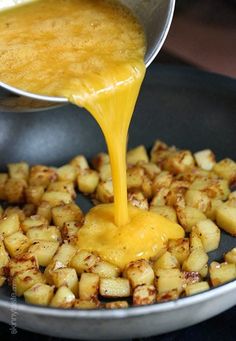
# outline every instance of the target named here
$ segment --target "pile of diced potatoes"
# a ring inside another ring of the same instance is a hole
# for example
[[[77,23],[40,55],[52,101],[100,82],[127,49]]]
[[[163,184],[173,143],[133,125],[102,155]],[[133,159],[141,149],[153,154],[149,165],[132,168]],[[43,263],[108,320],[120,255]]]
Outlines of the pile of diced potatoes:
[[[236,163],[229,158],[216,162],[212,150],[203,150],[193,154],[188,150],[179,150],[160,141],[156,141],[149,156],[144,146],[139,146],[127,152],[127,181],[129,202],[140,209],[153,211],[181,225],[186,232],[185,239],[169,240],[164,253],[150,260],[141,259],[128,264],[122,269],[101,259],[100,255],[77,248],[77,234],[84,221],[84,214],[75,201],[78,192],[89,197],[94,204],[113,202],[113,190],[109,157],[105,152],[98,155],[91,161],[91,167],[83,155],[77,156],[67,164],[57,168],[38,165],[30,167],[26,162],[8,164],[8,173],[0,173],[0,199],[2,203],[0,207],[0,287],[7,281],[17,296],[23,296],[27,303],[64,308],[89,309],[100,308],[125,308],[131,305],[143,305],[172,300],[202,292],[229,281],[236,279],[236,247],[224,254],[219,262],[208,263],[208,253],[218,248],[221,236],[221,229],[236,237],[236,192],[231,191],[236,182]]]

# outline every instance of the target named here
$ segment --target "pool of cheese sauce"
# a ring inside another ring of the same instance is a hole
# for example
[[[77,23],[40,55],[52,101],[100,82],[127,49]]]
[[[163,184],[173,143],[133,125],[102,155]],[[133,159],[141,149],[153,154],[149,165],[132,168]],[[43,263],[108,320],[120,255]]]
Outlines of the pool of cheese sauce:
[[[114,192],[114,204],[99,205],[91,209],[86,216],[85,223],[79,232],[78,248],[96,252],[104,259],[122,268],[131,261],[143,258],[148,259],[157,255],[164,249],[168,240],[183,237],[184,233],[180,226],[152,212],[145,211],[129,206],[127,202],[126,159],[127,133],[138,95],[145,73],[144,57],[146,46],[145,35],[141,26],[127,9],[114,1],[98,0],[39,0],[29,4],[0,13],[0,81],[30,92],[45,95],[66,97],[75,104],[88,110],[96,120],[103,132],[107,145],[111,163]],[[96,143],[91,135],[91,143]]]

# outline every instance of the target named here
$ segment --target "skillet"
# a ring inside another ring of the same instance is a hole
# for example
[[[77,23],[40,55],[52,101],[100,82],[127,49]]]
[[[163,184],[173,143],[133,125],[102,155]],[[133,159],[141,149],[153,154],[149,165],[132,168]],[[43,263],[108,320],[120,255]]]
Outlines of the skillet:
[[[236,160],[236,133],[235,104],[236,80],[185,67],[163,66],[153,64],[148,70],[141,92],[131,126],[129,136],[129,148],[142,143],[150,147],[156,138],[162,139],[169,144],[174,144],[180,148],[190,149],[194,151],[209,148],[215,152],[218,158],[229,157]],[[163,333],[189,326],[216,315],[236,304],[236,280],[222,286],[194,296],[180,299],[176,301],[148,306],[109,311],[63,310],[27,305],[21,299],[17,299],[17,305],[12,305],[10,301],[10,290],[6,287],[0,288],[0,320],[10,324],[13,308],[17,313],[17,326],[21,328],[47,335],[65,337],[77,339],[114,339],[146,337]],[[103,137],[96,123],[88,113],[71,105],[46,111],[34,113],[8,113],[0,112],[0,169],[4,171],[6,163],[25,160],[31,164],[40,163],[57,166],[61,165],[77,154],[82,153],[90,158],[97,153],[106,149]],[[222,232],[222,240],[218,250],[210,254],[210,259],[219,260],[224,252],[236,246],[236,239]],[[86,211],[91,207],[91,203],[80,195],[77,199],[79,205]]]

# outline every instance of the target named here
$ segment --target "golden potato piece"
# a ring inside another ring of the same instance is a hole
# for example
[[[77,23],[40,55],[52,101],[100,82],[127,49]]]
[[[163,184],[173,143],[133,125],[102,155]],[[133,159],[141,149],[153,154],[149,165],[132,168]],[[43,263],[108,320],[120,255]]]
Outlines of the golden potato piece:
[[[63,166],[59,168],[58,168],[56,172],[57,172],[58,178],[60,181],[64,181],[75,182],[77,177],[77,174],[78,172],[76,167],[70,164],[68,164]]]
[[[12,234],[4,239],[4,243],[8,253],[9,253],[11,257],[15,257],[19,256],[27,251],[31,243],[30,239],[21,232],[19,231]]]
[[[75,296],[71,290],[67,287],[65,286],[61,286],[53,297],[50,303],[51,308],[52,307],[63,308],[70,308],[74,305],[75,301]]]
[[[115,278],[119,276],[120,274],[120,269],[116,266],[106,261],[100,260],[99,259],[90,269],[90,271],[94,273],[99,275],[99,277],[104,278]]]
[[[151,266],[147,260],[142,259],[129,263],[127,266],[125,270],[125,275],[129,280],[132,287],[133,288],[134,288],[141,285],[153,285],[154,281],[154,276],[155,278],[154,272]]]
[[[54,287],[48,285],[43,283],[36,283],[30,288],[25,291],[24,292],[24,298],[26,302],[26,303],[38,305],[48,306],[53,296],[54,291]]]
[[[42,266],[46,267],[51,261],[57,250],[59,246],[59,242],[55,241],[39,240],[37,241],[33,241],[32,245],[29,247],[28,252],[35,256],[37,260],[39,265]]]
[[[149,159],[146,149],[143,145],[141,145],[137,147],[132,149],[127,152],[127,164],[130,165],[134,165],[141,161],[146,162],[150,161],[149,160]]]
[[[150,209],[150,211],[154,212],[176,223],[177,223],[177,217],[176,212],[174,208],[169,206],[151,206]]]
[[[142,286],[138,286],[134,289],[133,296],[133,305],[147,305],[155,303],[156,299],[156,290],[154,286],[152,285],[140,285]]]
[[[201,248],[197,248],[193,250],[192,250],[187,259],[184,261],[183,266],[183,270],[188,271],[194,271],[199,272],[205,265],[208,261],[208,257],[205,251]]]
[[[188,285],[185,289],[185,292],[186,296],[189,296],[206,291],[210,289],[208,282],[204,281],[202,282],[200,282]]]
[[[99,291],[101,296],[106,297],[111,297],[109,298],[116,297],[129,297],[131,294],[131,290],[129,280],[128,280],[124,278],[101,278],[100,281]]]
[[[12,234],[19,231],[20,227],[20,223],[18,214],[13,214],[11,215],[6,217],[0,220],[0,236],[2,236],[4,238],[11,235]]]
[[[189,255],[190,251],[189,246],[189,239],[187,238],[180,238],[182,239],[169,240],[168,243],[168,250],[178,261],[180,265],[182,265],[184,261]]]
[[[212,262],[209,267],[210,279],[213,286],[217,286],[229,281],[236,279],[236,265],[232,263],[224,263]]]
[[[228,158],[226,158],[217,163],[214,167],[213,170],[216,174],[225,179],[230,183],[228,184],[232,184],[236,182],[236,163],[232,160]]]
[[[194,229],[200,237],[201,240],[203,245],[204,249],[207,253],[216,249],[219,247],[220,239],[220,230],[215,223],[208,219],[207,220],[203,220],[197,223]]]
[[[87,272],[100,261],[100,258],[96,255],[92,253],[85,250],[79,250],[70,261],[70,266],[76,269],[77,273],[80,274],[84,272]]]
[[[193,226],[197,224],[199,221],[207,219],[206,218],[206,217],[203,212],[202,212],[196,208],[187,206],[185,207],[177,207],[176,210],[177,216],[179,221],[181,225],[185,230],[187,232],[191,232]]]
[[[18,163],[14,163],[8,164],[8,170],[10,178],[20,180],[18,179],[27,181],[29,176],[29,165],[25,162],[20,162]]]
[[[236,236],[236,207],[232,207],[225,205],[221,205],[216,211],[216,221],[217,225],[225,231],[234,236]]]
[[[61,228],[63,227],[65,223],[71,221],[75,221],[81,224],[83,223],[84,219],[84,215],[82,211],[78,205],[71,203],[70,204],[62,205],[57,206],[52,208],[52,215],[53,223],[57,226]]]
[[[227,263],[231,263],[236,264],[236,247],[226,253],[224,256],[224,258]]]
[[[12,281],[12,287],[17,296],[22,296],[26,290],[27,290],[33,286],[34,285],[39,283],[43,283],[45,282],[43,276],[43,274],[38,270],[32,269],[30,269],[23,272],[21,272],[15,275]]]
[[[92,300],[97,299],[99,290],[99,283],[100,279],[98,274],[92,273],[82,273],[81,276],[79,283],[79,298],[83,300]]]
[[[179,269],[159,269],[156,273],[157,279],[155,284],[157,289],[158,294],[162,294],[176,289],[179,294],[183,291],[183,284],[184,284],[183,280],[182,275]]]
[[[194,153],[194,157],[198,166],[202,169],[208,171],[212,170],[216,162],[214,153],[210,150],[209,149],[205,149],[198,152]]]
[[[109,302],[105,304],[105,308],[110,309],[121,309],[128,308],[129,306],[128,302],[126,301],[112,301],[114,302]]]
[[[79,190],[80,191],[85,194],[90,194],[94,193],[98,185],[99,181],[99,177],[98,173],[94,170],[90,169],[87,169],[80,173],[77,179],[77,182]]]
[[[76,296],[78,293],[78,278],[75,269],[66,267],[64,268],[60,268],[53,271],[52,271],[51,275],[53,283],[57,289],[58,288],[64,286],[68,287],[74,294]]]
[[[153,265],[154,272],[157,273],[159,269],[166,269],[179,268],[180,266],[180,265],[176,257],[172,254],[170,252],[166,251],[163,255],[156,260]]]

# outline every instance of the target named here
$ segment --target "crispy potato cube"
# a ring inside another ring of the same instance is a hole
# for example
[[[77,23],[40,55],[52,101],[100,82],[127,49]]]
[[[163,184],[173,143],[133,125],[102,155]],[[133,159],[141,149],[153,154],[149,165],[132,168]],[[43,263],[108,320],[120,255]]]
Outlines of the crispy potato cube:
[[[197,223],[195,228],[194,229],[200,237],[203,245],[204,249],[207,253],[216,249],[219,247],[220,239],[220,230],[215,224],[215,223],[208,219],[204,220]]]
[[[40,226],[38,227],[33,227],[27,231],[26,235],[31,241],[40,240],[56,242],[61,241],[61,234],[59,229],[55,226]]]
[[[32,245],[29,247],[28,252],[32,254],[36,257],[37,260],[39,265],[42,266],[46,267],[51,261],[57,250],[59,246],[59,242],[55,241],[37,240],[39,241],[33,241]]]
[[[206,215],[208,219],[210,219],[214,221],[216,220],[216,212],[219,207],[223,204],[223,201],[220,199],[216,199],[218,198],[214,199],[214,198],[212,199],[211,199],[210,203],[210,207],[208,209],[205,213],[205,215]]]
[[[114,278],[119,277],[120,273],[120,269],[116,266],[108,262],[100,260],[101,261],[97,261],[90,269],[91,272],[99,275],[99,277],[104,278]]]
[[[4,238],[20,230],[20,223],[18,214],[13,214],[0,220],[0,236],[2,236]]]
[[[180,150],[182,151],[177,151],[173,153],[165,160],[163,165],[165,170],[167,170],[174,174],[182,173],[189,170],[189,169],[193,168],[195,164],[194,159],[191,152],[187,150]]]
[[[89,165],[87,159],[86,160],[85,156],[81,155],[78,155],[72,159],[69,164],[76,168],[78,174],[82,171],[89,168]]]
[[[26,290],[27,290],[33,286],[34,285],[40,283],[44,283],[44,281],[43,274],[38,270],[32,269],[30,269],[23,272],[18,273],[13,277],[12,284],[13,291],[15,292],[17,296],[22,296]]]
[[[39,205],[41,203],[41,199],[44,193],[44,186],[36,186],[30,185],[32,186],[28,186],[25,190],[26,199],[27,203],[31,203],[35,205]]]
[[[52,215],[53,223],[60,228],[62,228],[66,222],[73,221],[75,221],[82,224],[84,220],[84,215],[82,211],[78,205],[72,203],[70,204],[57,206],[52,208]]]
[[[208,268],[209,270],[208,264],[204,264],[206,265],[204,266],[203,267],[199,272],[200,277],[201,275],[201,278],[206,278],[208,275]]]
[[[152,285],[140,285],[142,286],[138,286],[134,289],[133,296],[133,305],[147,305],[155,303],[156,299],[156,290],[154,286]]]
[[[112,179],[112,175],[111,166],[108,162],[107,164],[101,165],[99,168],[99,176],[102,181],[112,180],[110,179]]]
[[[216,211],[216,221],[217,225],[225,231],[234,236],[236,236],[236,207],[232,207],[225,205],[221,205]]]
[[[71,308],[75,302],[75,296],[71,290],[67,287],[65,286],[61,286],[53,297],[50,303],[51,308],[52,307],[63,308]]]
[[[9,257],[4,245],[4,244],[0,238],[0,275],[2,275],[2,268],[7,266],[9,261]]]
[[[187,232],[191,232],[193,226],[197,224],[199,221],[207,219],[206,218],[206,217],[203,212],[202,212],[196,208],[187,206],[185,207],[177,207],[176,210],[177,216],[179,221],[181,225],[185,230]]]
[[[0,200],[5,200],[5,185],[8,179],[8,174],[6,173],[0,173]]]
[[[162,303],[160,302],[165,302],[173,300],[177,300],[178,299],[180,294],[177,289],[172,289],[174,290],[166,291],[168,292],[158,293],[156,297],[157,302]]]
[[[6,281],[6,277],[1,275],[0,276],[0,288],[4,285]]]
[[[231,263],[236,264],[236,247],[235,247],[224,255],[224,258],[227,263]]]
[[[90,271],[91,268],[97,264],[100,260],[100,258],[96,255],[92,253],[85,250],[79,250],[71,260],[70,262],[70,266],[76,269],[77,273],[80,274],[84,272]]]
[[[96,196],[97,200],[103,203],[109,203],[113,202],[114,198],[113,185],[112,180],[108,180],[104,182],[100,181],[99,184],[98,184],[96,192]]]
[[[49,203],[47,202],[41,202],[41,203],[38,207],[37,211],[37,215],[44,217],[48,222],[50,224],[52,217],[51,209],[52,211],[52,209]]]
[[[184,261],[183,266],[183,270],[191,272],[194,271],[198,272],[207,264],[208,260],[208,256],[205,251],[201,248],[197,248],[193,250],[192,250],[187,259]]]
[[[168,241],[168,250],[178,261],[180,265],[182,265],[184,261],[188,256],[190,251],[189,248],[189,239],[187,238],[182,238],[180,239],[172,239]]]
[[[39,305],[48,306],[53,296],[54,290],[54,288],[53,287],[46,284],[41,283],[37,283],[30,288],[25,291],[24,294],[24,298],[27,303],[32,304]]]
[[[25,162],[21,162],[17,163],[14,163],[8,164],[8,173],[9,171],[10,178],[19,180],[23,180],[27,181],[29,176],[29,165]]]
[[[158,190],[154,196],[151,202],[151,206],[150,207],[162,206],[166,206],[167,204],[167,197],[171,189],[164,187]]]
[[[131,290],[129,280],[124,278],[101,278],[100,281],[99,292],[100,290],[100,295],[104,297],[129,297],[131,294]]]
[[[7,250],[11,257],[15,257],[19,256],[28,250],[29,247],[31,242],[29,238],[22,233],[23,232],[18,231],[8,236],[4,239],[4,243]]]
[[[98,171],[100,172],[101,167],[105,165],[110,163],[109,155],[106,153],[100,153],[96,155],[97,156],[93,158],[92,163],[93,167]]]
[[[151,199],[153,194],[152,187],[152,182],[149,178],[149,177],[144,174],[143,179],[142,185],[141,189],[144,195],[147,199]]]
[[[188,285],[185,289],[185,292],[186,296],[190,296],[198,293],[206,291],[210,289],[208,282],[204,281],[202,282],[200,282]]]
[[[87,169],[82,172],[79,175],[77,179],[77,182],[79,191],[80,191],[85,194],[90,194],[94,193],[98,185],[99,181],[99,177],[98,173],[94,170],[90,169]]]
[[[99,308],[100,304],[101,303],[97,300],[90,300],[76,299],[74,303],[73,307],[77,309],[95,309]]]
[[[144,175],[144,169],[138,166],[134,166],[132,167],[127,169],[127,189],[130,190],[140,190],[142,187]]]
[[[166,152],[167,154],[169,148],[167,144],[159,140],[156,140],[151,150],[151,154],[150,152],[151,158],[151,162],[157,164],[161,163],[162,159],[162,157],[160,161],[160,156],[162,156],[162,154]]]
[[[200,272],[192,271],[184,271],[182,272],[183,282],[183,287],[186,288],[186,286],[197,283],[201,281],[201,277],[199,273]]]
[[[75,270],[76,269],[64,267],[66,268],[61,268],[54,270],[51,274],[54,286],[58,288],[64,286],[68,287],[74,294],[76,296],[78,292],[78,278]]]
[[[28,252],[16,258],[11,258],[8,265],[7,269],[7,273],[10,279],[11,280],[16,274],[21,273],[27,270],[38,270],[39,268],[39,266],[37,260],[35,256]]]
[[[150,211],[154,212],[176,223],[177,223],[177,217],[176,212],[173,207],[167,206],[151,206],[150,209]]]
[[[173,290],[177,290],[179,294],[183,291],[183,280],[182,275],[179,269],[159,269],[156,273],[157,278],[156,283],[156,287],[159,295],[160,294],[165,293]]]
[[[214,153],[210,150],[209,149],[205,149],[198,152],[194,153],[194,157],[198,166],[202,169],[204,170],[211,171],[214,166],[216,162]]]
[[[71,197],[71,198],[75,199],[76,197],[76,193],[74,187],[74,183],[69,181],[58,181],[50,183],[47,189],[47,192],[62,192],[69,193]]]
[[[66,192],[52,191],[48,192],[45,192],[42,197],[41,200],[47,202],[53,207],[65,204],[69,204],[73,201],[70,194]]]
[[[195,249],[204,249],[204,247],[201,239],[199,234],[198,234],[196,230],[195,232],[195,227],[194,227],[191,232],[190,235],[190,252],[191,252]]]
[[[79,283],[79,295],[80,299],[87,300],[92,300],[97,298],[98,297],[99,287],[99,283],[100,279],[98,274],[92,273],[82,273],[81,276]]]
[[[174,255],[167,251],[165,253],[154,262],[153,267],[155,273],[158,272],[158,269],[167,269],[178,268],[180,267],[179,263],[177,259]]]
[[[132,206],[137,207],[144,210],[148,210],[149,206],[148,201],[145,197],[142,192],[135,192],[133,193],[128,193],[128,198],[129,204],[130,202]]]
[[[191,190],[198,190],[204,192],[208,195],[209,198],[217,198],[222,200],[226,200],[229,195],[230,192],[229,187],[227,180],[218,178],[210,178],[205,176],[205,177],[200,178],[196,178],[192,183],[190,187]]]
[[[194,207],[198,209],[204,213],[210,208],[211,202],[210,198],[203,192],[196,190],[188,190],[185,195],[185,201],[187,206]]]
[[[78,231],[82,224],[75,221],[65,222],[61,230],[62,239],[67,242],[72,244],[76,244],[78,239]]]
[[[170,190],[168,194],[167,193],[166,201],[166,205],[169,206],[173,206],[175,208],[184,208],[186,205],[184,195],[182,192],[182,190],[174,189],[175,190]]]
[[[163,171],[160,173],[154,178],[152,188],[153,188],[153,192],[156,193],[162,188],[170,188],[171,184],[173,180],[173,175],[171,174],[167,171]]]
[[[142,161],[145,162],[149,162],[149,158],[145,147],[142,145],[141,145],[137,147],[132,149],[127,152],[127,164],[130,165],[134,165],[138,162]]]
[[[45,218],[38,215],[34,215],[34,216],[29,217],[24,220],[21,224],[21,227],[24,232],[27,233],[28,230],[34,227],[47,226],[48,226],[48,222]]]
[[[213,170],[217,175],[225,179],[231,184],[235,183],[236,179],[236,163],[232,160],[228,158],[226,158],[217,163],[214,167]]]
[[[76,167],[70,164],[67,164],[57,169],[58,180],[63,181],[75,182],[77,175],[78,172]]]
[[[56,270],[62,268],[66,268],[66,265],[65,265],[61,262],[60,261],[52,260],[45,269],[44,273],[44,277],[46,281],[47,284],[53,285],[52,273]]]
[[[210,265],[209,270],[211,282],[213,286],[217,286],[229,281],[234,280],[236,277],[236,265],[231,263],[224,263],[212,262]]]
[[[149,163],[144,162],[141,162],[137,164],[140,165],[144,170],[145,175],[147,175],[150,180],[153,180],[157,175],[161,173],[161,169],[154,163],[148,162]]]
[[[133,288],[134,288],[140,285],[153,285],[154,281],[154,276],[155,278],[154,272],[151,266],[147,260],[142,259],[129,263],[125,270],[125,274],[126,276],[129,280],[132,287]]]
[[[70,244],[64,243],[66,244],[62,244],[57,251],[57,252],[53,258],[54,261],[56,261],[60,262],[66,266],[69,265],[69,264],[75,255],[76,253],[76,247]]]
[[[105,304],[105,308],[108,309],[121,309],[128,308],[129,306],[128,302],[126,301],[112,301],[114,302],[109,302]]]
[[[55,169],[41,165],[35,165],[37,166],[33,166],[30,170],[29,181],[29,185],[32,186],[43,186],[45,189],[49,184],[49,183],[57,180],[57,173]]]
[[[22,203],[24,200],[24,195],[25,189],[27,186],[25,180],[19,179],[8,179],[5,185],[5,199],[10,203]]]

